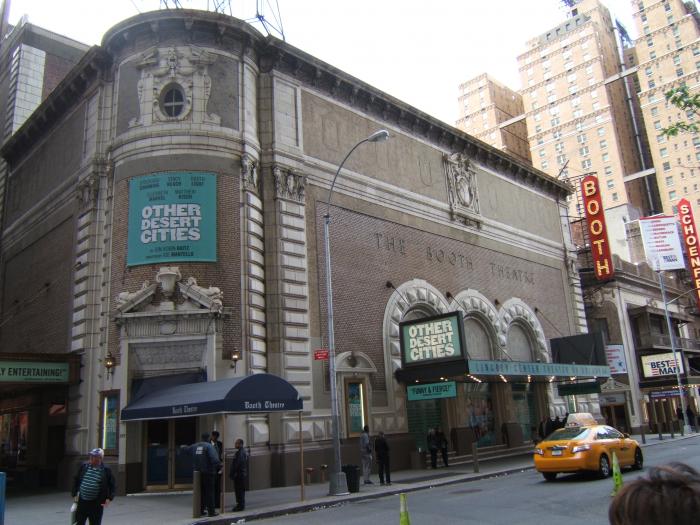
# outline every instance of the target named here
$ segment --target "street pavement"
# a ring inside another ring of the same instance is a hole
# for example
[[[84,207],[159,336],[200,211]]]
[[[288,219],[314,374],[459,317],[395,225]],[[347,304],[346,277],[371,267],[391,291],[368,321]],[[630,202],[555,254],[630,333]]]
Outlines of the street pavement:
[[[424,470],[408,470],[392,472],[392,486],[379,486],[376,475],[372,476],[374,485],[360,485],[360,492],[343,496],[328,496],[328,483],[314,483],[305,487],[305,500],[301,500],[300,486],[281,487],[250,491],[246,495],[246,511],[236,513],[230,512],[235,503],[233,493],[226,494],[225,507],[226,512],[215,518],[192,518],[192,491],[172,493],[143,493],[119,497],[106,509],[103,521],[104,525],[180,525],[207,524],[226,525],[325,508],[352,502],[378,498],[400,493],[406,493],[433,487],[479,480],[533,468],[532,457],[527,455],[512,458],[479,462],[480,472],[475,473],[470,465]],[[10,524],[30,523],[51,525],[69,523],[69,510],[72,500],[67,492],[46,491],[30,493],[7,494],[5,523]],[[645,447],[667,442],[672,439],[670,435],[664,435],[661,442],[657,433],[645,437]],[[700,438],[700,434],[693,434],[683,437],[676,434],[673,440]],[[641,436],[633,436],[641,443]]]

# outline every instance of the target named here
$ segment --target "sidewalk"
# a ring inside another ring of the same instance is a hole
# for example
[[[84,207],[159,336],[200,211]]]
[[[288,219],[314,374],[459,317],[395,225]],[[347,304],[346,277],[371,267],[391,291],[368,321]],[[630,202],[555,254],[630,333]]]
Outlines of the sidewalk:
[[[373,474],[374,485],[361,485],[359,493],[342,496],[327,496],[328,483],[316,483],[305,487],[305,500],[300,502],[300,486],[281,487],[251,491],[246,494],[246,511],[237,513],[226,512],[215,518],[191,519],[192,501],[191,491],[157,494],[139,494],[116,498],[114,502],[105,512],[104,525],[164,525],[182,525],[205,524],[228,525],[242,519],[248,521],[343,504],[349,502],[383,497],[395,494],[415,491],[431,487],[471,481],[525,470],[533,468],[531,455],[479,463],[480,472],[475,474],[470,466],[458,466],[433,470],[407,470],[392,472],[392,486],[380,486]],[[31,523],[68,524],[71,499],[68,493],[44,491],[40,493],[7,495],[6,523]],[[669,434],[665,434],[660,442],[658,434],[647,435],[645,447],[661,444],[672,440]],[[225,508],[229,512],[235,503],[233,493],[226,493]],[[694,433],[684,437],[676,434],[673,440],[700,438],[700,434]],[[633,436],[642,444],[641,436]]]

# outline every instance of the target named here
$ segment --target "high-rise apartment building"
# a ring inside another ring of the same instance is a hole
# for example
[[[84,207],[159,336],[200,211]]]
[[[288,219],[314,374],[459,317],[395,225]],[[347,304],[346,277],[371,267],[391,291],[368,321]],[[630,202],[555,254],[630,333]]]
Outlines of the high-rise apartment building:
[[[625,259],[630,260],[626,223],[653,209],[655,192],[653,173],[643,159],[643,141],[640,136],[641,124],[633,109],[634,91],[632,75],[625,75],[618,39],[622,33],[606,7],[597,0],[582,0],[573,4],[565,22],[526,42],[527,50],[518,57],[524,118],[512,115],[511,121],[520,125],[525,121],[531,158],[536,167],[553,176],[567,180],[577,187],[585,174],[597,174],[600,182],[612,251]],[[495,111],[493,106],[481,106],[481,99],[471,94],[487,76],[482,75],[460,86],[460,128],[503,150],[497,141],[500,120],[492,114],[484,118],[483,114]],[[569,215],[575,220],[583,216],[582,199],[572,196]],[[493,128],[483,129],[481,122],[488,122]],[[475,107],[474,111],[464,111],[465,101],[468,108]]]
[[[679,120],[690,120],[692,113],[687,114],[665,101],[665,93],[672,88],[685,85],[694,93],[700,84],[700,18],[695,1],[673,0],[630,0],[639,37],[636,41],[636,53],[638,72],[638,97],[644,122],[664,213],[677,214],[676,201],[685,197],[693,204],[696,218],[700,210],[700,134],[680,134],[676,137],[667,138],[661,133],[662,129]]]
[[[527,130],[523,115],[524,111],[522,98],[519,93],[495,80],[485,73],[459,85],[458,107],[459,115],[457,127],[465,131],[497,148],[507,152],[527,162],[531,162],[530,149],[527,134]]]

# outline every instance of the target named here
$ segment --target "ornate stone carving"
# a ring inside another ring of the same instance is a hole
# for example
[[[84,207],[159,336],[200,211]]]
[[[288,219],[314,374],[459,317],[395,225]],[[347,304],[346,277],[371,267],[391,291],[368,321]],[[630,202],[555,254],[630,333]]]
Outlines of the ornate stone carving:
[[[243,154],[241,158],[241,169],[242,183],[245,190],[251,191],[257,194],[259,190],[258,166],[253,157],[247,154]]]
[[[96,204],[99,190],[99,180],[96,174],[92,174],[79,181],[76,190],[76,196],[79,202],[80,209],[83,210],[90,208]]]
[[[206,108],[211,92],[211,79],[208,74],[208,68],[216,59],[216,55],[191,45],[165,48],[153,48],[143,53],[136,66],[142,73],[136,87],[139,101],[140,115],[130,121],[130,126],[150,125],[157,122],[181,121],[189,118],[195,123],[203,123],[220,124],[220,116],[207,113]],[[172,86],[180,89],[183,97],[183,107],[177,115],[171,116],[163,109],[161,100],[164,94]]]
[[[118,294],[117,301],[117,310],[121,313],[129,311],[137,311],[142,307],[150,303],[157,287],[156,283],[151,284],[149,281],[145,281],[140,289],[135,292],[131,292],[125,291]]]
[[[464,220],[474,220],[475,216],[479,214],[479,200],[477,188],[476,173],[472,167],[469,158],[465,155],[461,153],[453,153],[451,154],[445,154],[443,158],[450,208],[453,220],[461,219]]]
[[[273,178],[276,198],[287,199],[303,203],[305,199],[305,192],[306,176],[290,169],[283,168],[277,165],[273,166]]]
[[[203,305],[208,307],[211,312],[221,313],[223,310],[223,294],[218,287],[211,287],[205,288],[198,285],[196,279],[193,277],[189,277],[184,284],[182,283],[177,283],[181,292],[184,295],[198,302]]]

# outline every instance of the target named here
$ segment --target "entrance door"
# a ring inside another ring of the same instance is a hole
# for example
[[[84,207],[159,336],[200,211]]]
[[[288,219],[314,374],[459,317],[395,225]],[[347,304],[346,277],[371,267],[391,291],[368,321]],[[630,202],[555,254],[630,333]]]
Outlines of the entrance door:
[[[196,418],[180,418],[169,420],[152,420],[146,422],[146,455],[145,476],[147,489],[160,489],[183,488],[192,485],[192,456],[181,445],[190,445],[196,442]]]

